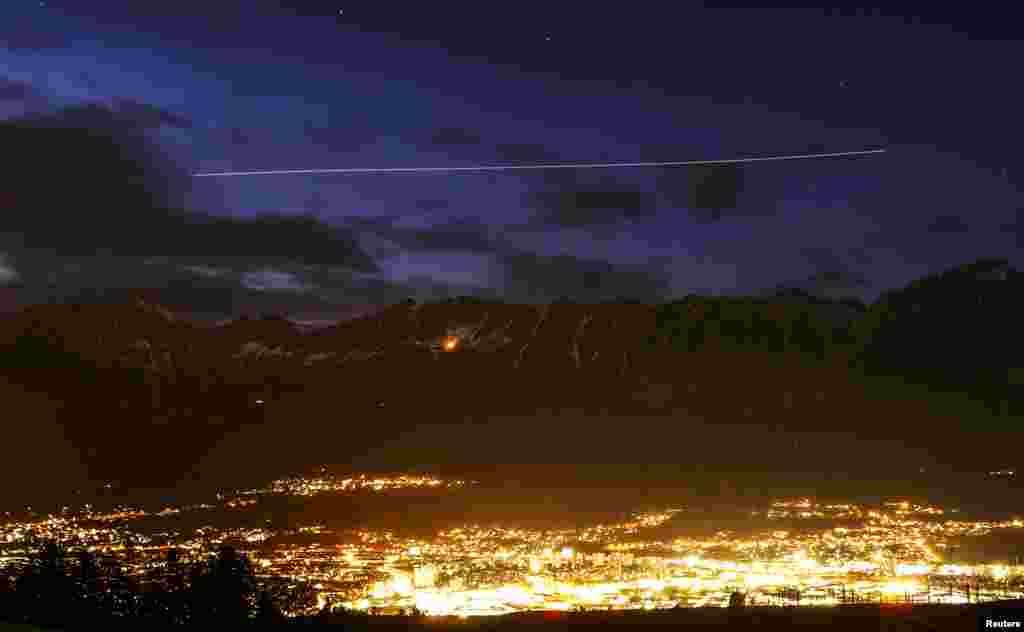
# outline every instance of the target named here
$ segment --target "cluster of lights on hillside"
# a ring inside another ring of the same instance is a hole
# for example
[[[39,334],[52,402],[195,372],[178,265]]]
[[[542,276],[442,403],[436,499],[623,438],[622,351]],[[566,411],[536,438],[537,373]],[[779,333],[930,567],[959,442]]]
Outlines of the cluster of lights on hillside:
[[[727,605],[731,596],[740,592],[750,605],[833,605],[849,601],[922,600],[953,603],[1024,596],[1024,571],[1007,563],[968,565],[953,558],[957,539],[1024,528],[1023,520],[981,521],[948,518],[949,510],[901,501],[875,506],[818,503],[810,498],[776,502],[755,517],[784,522],[748,536],[724,529],[703,538],[672,536],[673,520],[687,515],[685,506],[630,514],[625,520],[566,529],[535,529],[474,525],[439,530],[432,536],[407,537],[392,531],[364,529],[335,531],[322,524],[282,528],[261,527],[176,529],[159,519],[211,507],[206,504],[148,512],[127,507],[108,512],[74,512],[0,525],[0,566],[22,566],[41,540],[59,541],[73,554],[81,548],[118,561],[125,573],[143,583],[158,580],[168,548],[177,548],[184,562],[207,559],[228,542],[248,556],[262,586],[308,587],[311,601],[290,607],[289,614],[310,614],[330,604],[377,613],[394,613],[415,608],[429,615],[485,615],[527,610],[630,609]],[[436,490],[454,482],[410,474],[393,477],[358,475],[327,482],[323,479],[280,479],[271,487],[281,493],[306,495],[358,488],[419,487]],[[259,497],[224,499],[220,506],[246,507]],[[280,537],[303,534],[303,545]],[[836,520],[836,526],[821,529],[821,520]],[[151,518],[149,530],[140,530],[143,518]],[[803,518],[815,527],[801,528]]]
[[[369,554],[353,546],[339,557],[357,568],[361,562],[374,569],[363,588],[353,591],[322,577],[325,604],[335,597],[346,607],[384,613],[414,606],[427,614],[471,616],[529,610],[620,609],[726,605],[734,592],[744,593],[748,603],[774,605],[834,605],[844,601],[915,600],[953,603],[1024,595],[1024,574],[1009,565],[968,565],[948,563],[940,553],[947,537],[1024,528],[1024,521],[962,523],[958,521],[932,522],[941,514],[938,508],[899,502],[876,509],[850,505],[820,505],[807,499],[793,503],[776,503],[771,511],[789,508],[810,516],[856,514],[865,518],[861,527],[837,527],[831,530],[773,530],[755,537],[742,537],[726,530],[706,538],[651,539],[652,531],[669,523],[684,507],[635,514],[625,521],[573,529],[540,531],[497,527],[470,526],[439,531],[433,539],[411,540],[391,536],[379,538]],[[350,567],[343,576],[353,578],[357,572]]]
[[[472,481],[417,474],[374,475],[360,474],[343,477],[326,474],[318,476],[296,476],[281,478],[273,481],[268,488],[244,491],[240,493],[247,495],[254,495],[267,493],[300,496],[309,496],[328,493],[350,493],[360,491],[380,492],[394,490],[434,489],[438,490],[460,488],[470,485]]]

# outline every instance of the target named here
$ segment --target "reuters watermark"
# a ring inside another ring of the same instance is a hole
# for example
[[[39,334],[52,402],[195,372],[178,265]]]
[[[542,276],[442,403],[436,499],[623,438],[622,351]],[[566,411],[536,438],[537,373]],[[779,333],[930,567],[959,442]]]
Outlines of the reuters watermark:
[[[1020,608],[997,608],[987,608],[979,613],[978,630],[1024,630],[1024,609]]]

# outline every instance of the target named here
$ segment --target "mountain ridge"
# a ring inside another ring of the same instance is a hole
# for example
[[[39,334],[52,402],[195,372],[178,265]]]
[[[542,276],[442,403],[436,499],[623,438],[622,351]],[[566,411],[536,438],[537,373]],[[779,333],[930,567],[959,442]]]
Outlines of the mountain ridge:
[[[1020,359],[1011,351],[1020,334],[1011,325],[1020,321],[1020,273],[991,264],[970,264],[885,296],[846,325],[822,311],[835,309],[835,302],[696,296],[658,306],[631,303],[518,305],[468,299],[424,304],[407,301],[303,334],[284,317],[241,318],[216,328],[178,318],[143,295],[122,304],[37,305],[0,318],[0,372],[8,380],[60,402],[68,442],[92,446],[93,477],[110,477],[134,463],[160,476],[193,478],[228,450],[252,454],[251,467],[332,460],[331,445],[356,460],[394,448],[414,460],[418,450],[457,451],[459,443],[544,459],[615,458],[614,443],[672,460],[666,445],[642,447],[643,432],[684,440],[690,427],[728,443],[729,427],[769,448],[743,447],[735,458],[763,468],[791,459],[822,459],[786,442],[788,436],[819,436],[829,428],[859,428],[854,436],[865,442],[934,433],[936,442],[971,418],[978,449],[1009,450],[994,439],[1019,412],[1020,386],[1010,378]],[[968,340],[945,343],[959,355],[947,357],[949,372],[920,372],[908,359],[923,349],[922,334],[944,342],[959,326]],[[613,441],[589,430],[625,418],[642,434]],[[987,355],[975,351],[974,339],[1002,343]],[[969,441],[942,448],[952,459]],[[559,455],[558,445],[575,446],[576,456]],[[937,322],[923,328],[918,319],[923,311]],[[984,380],[965,379],[985,367]],[[553,443],[530,444],[546,434]],[[160,447],[138,451],[139,442]],[[101,458],[117,452],[121,461]]]

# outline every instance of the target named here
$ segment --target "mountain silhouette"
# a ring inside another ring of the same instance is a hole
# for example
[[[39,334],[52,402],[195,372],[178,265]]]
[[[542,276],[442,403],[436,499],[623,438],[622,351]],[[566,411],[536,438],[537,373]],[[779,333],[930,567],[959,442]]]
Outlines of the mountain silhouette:
[[[659,306],[632,303],[524,305],[467,300],[422,304],[408,301],[304,334],[282,316],[239,319],[219,327],[195,323],[161,308],[151,292],[120,303],[35,305],[0,318],[0,382],[21,419],[23,440],[47,424],[60,425],[46,440],[75,451],[90,480],[138,478],[133,485],[177,488],[244,471],[268,473],[347,458],[424,460],[422,451],[436,451],[433,461],[511,459],[676,462],[689,459],[670,447],[688,444],[706,459],[747,467],[777,467],[795,460],[827,466],[839,457],[824,447],[806,450],[793,438],[806,435],[814,445],[829,446],[838,432],[861,441],[892,441],[929,450],[930,458],[962,458],[966,444],[997,453],[1020,408],[1021,274],[999,261],[981,261],[923,279],[884,296],[869,308],[792,293],[774,297],[691,297]],[[972,435],[953,440],[969,421]]]

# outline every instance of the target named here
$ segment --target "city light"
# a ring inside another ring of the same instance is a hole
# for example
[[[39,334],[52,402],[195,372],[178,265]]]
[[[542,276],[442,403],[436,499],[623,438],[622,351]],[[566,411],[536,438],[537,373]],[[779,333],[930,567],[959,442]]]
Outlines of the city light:
[[[659,537],[659,527],[688,511],[685,507],[631,513],[622,521],[558,529],[529,529],[492,525],[466,524],[415,537],[377,529],[334,530],[323,524],[301,524],[286,528],[206,526],[179,530],[171,525],[181,514],[214,510],[218,505],[165,506],[154,512],[123,506],[107,512],[84,510],[0,524],[0,568],[7,572],[27,564],[36,542],[49,539],[67,546],[70,556],[83,549],[116,561],[140,583],[157,582],[169,547],[177,548],[182,564],[211,559],[222,543],[231,542],[249,559],[262,584],[308,587],[309,601],[289,608],[288,615],[312,614],[331,603],[374,614],[400,613],[415,608],[428,615],[479,616],[531,610],[609,609],[615,610],[728,605],[733,593],[743,593],[746,604],[833,606],[840,603],[915,600],[955,603],[1024,597],[1024,571],[1010,564],[954,564],[939,554],[959,539],[1024,528],[1022,520],[980,521],[945,519],[939,508],[902,501],[876,506],[826,505],[807,498],[773,503],[763,514],[769,521],[786,520],[785,530],[766,525],[760,532],[741,534],[726,529],[704,537]],[[266,494],[381,493],[395,489],[417,489],[442,494],[472,482],[419,475],[350,474],[336,477],[323,473],[316,477],[291,477],[277,480],[265,489],[220,496],[220,507],[249,510]],[[844,519],[843,528],[801,528],[801,519],[815,525],[819,516]],[[166,521],[166,528],[135,529],[144,520]],[[304,544],[289,538],[302,534]]]

